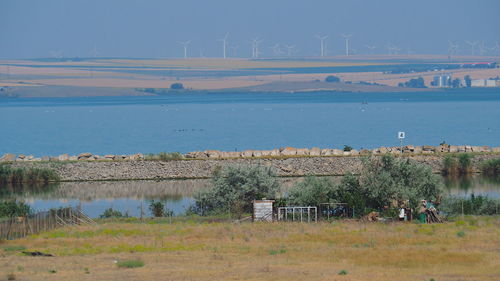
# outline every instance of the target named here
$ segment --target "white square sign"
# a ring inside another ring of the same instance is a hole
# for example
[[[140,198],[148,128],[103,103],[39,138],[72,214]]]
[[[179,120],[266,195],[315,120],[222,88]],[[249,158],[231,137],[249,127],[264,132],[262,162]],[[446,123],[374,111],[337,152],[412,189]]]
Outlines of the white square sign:
[[[400,139],[404,139],[405,137],[405,132],[398,132],[398,138]]]

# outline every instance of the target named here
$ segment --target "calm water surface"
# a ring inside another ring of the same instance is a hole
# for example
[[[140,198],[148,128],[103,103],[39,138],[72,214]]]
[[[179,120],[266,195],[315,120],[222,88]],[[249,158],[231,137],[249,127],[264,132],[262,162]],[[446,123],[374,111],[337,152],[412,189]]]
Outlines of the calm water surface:
[[[347,144],[359,149],[399,145],[396,135],[398,131],[406,131],[406,142],[416,145],[446,143],[500,146],[500,89],[470,89],[452,91],[421,93],[273,93],[251,93],[171,94],[159,97],[117,97],[22,99],[0,99],[0,153],[33,154],[37,156],[87,152],[98,154],[122,154],[173,151],[185,152],[197,150],[216,149],[224,150],[269,149],[286,146],[305,147],[342,147]]]

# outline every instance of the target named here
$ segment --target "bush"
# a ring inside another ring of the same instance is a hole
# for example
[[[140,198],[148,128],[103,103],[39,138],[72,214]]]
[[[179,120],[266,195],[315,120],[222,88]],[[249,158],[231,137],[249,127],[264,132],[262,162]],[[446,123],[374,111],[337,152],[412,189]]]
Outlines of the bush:
[[[154,217],[164,217],[165,214],[164,213],[165,204],[161,201],[156,201],[152,200],[150,203],[149,208]]]
[[[343,151],[350,152],[348,151],[352,151],[353,148],[352,147],[348,145],[344,145]]]
[[[476,195],[472,194],[469,198],[465,198],[453,196],[443,198],[443,201],[441,202],[440,209],[449,216],[454,216],[463,214],[466,215],[494,215],[498,213],[498,209],[500,206],[500,199],[493,199],[486,196]]]
[[[374,210],[381,210],[392,205],[396,209],[395,204],[409,200],[411,208],[416,208],[421,199],[435,198],[441,194],[439,176],[434,175],[429,167],[412,161],[408,159],[397,159],[390,155],[385,155],[380,157],[369,157],[364,160],[363,168],[359,176],[348,174],[344,176],[339,184],[335,184],[326,179],[309,177],[292,188],[287,200],[292,204],[317,206],[321,203],[347,203],[349,207],[355,209],[358,216]]]
[[[173,90],[179,90],[184,89],[184,87],[182,83],[175,83],[171,84],[170,88]]]
[[[31,207],[23,202],[19,202],[14,200],[10,201],[8,201],[0,202],[0,218],[3,217],[20,217],[27,216],[33,213]]]
[[[125,261],[121,261],[117,262],[117,266],[120,268],[135,268],[142,267],[144,266],[144,262],[140,260],[123,260]]]
[[[420,77],[416,79],[413,78],[408,81],[403,83],[399,83],[398,85],[399,87],[416,88],[426,88],[424,79],[421,77]]]
[[[193,211],[198,214],[221,213],[231,212],[240,215],[245,212],[252,212],[253,200],[265,198],[274,198],[277,192],[280,188],[280,184],[274,172],[270,167],[266,167],[259,165],[231,165],[214,172],[212,180],[212,188],[201,191],[195,195],[195,205]]]
[[[346,270],[342,270],[340,271],[339,271],[338,275],[347,275],[348,273],[348,271]]]
[[[448,175],[456,175],[459,173],[458,164],[457,158],[450,155],[446,155],[443,160],[443,174]]]
[[[338,77],[333,75],[330,75],[325,78],[325,82],[334,83],[339,82],[342,80]]]
[[[59,176],[57,174],[54,170],[45,168],[15,168],[10,165],[0,164],[0,185],[7,184],[17,184],[30,183],[28,184],[43,183],[56,182],[60,180]]]
[[[481,169],[484,174],[488,176],[492,176],[495,177],[500,176],[500,158],[495,158],[497,159],[492,159],[485,162],[481,165]]]
[[[119,211],[112,208],[107,208],[100,216],[100,218],[121,218],[128,217],[128,214],[123,214]]]
[[[460,173],[464,174],[472,172],[472,160],[473,156],[469,154],[465,153],[461,154],[460,154],[458,158],[459,165],[459,169]]]
[[[326,178],[322,178],[311,176],[307,176],[304,180],[297,183],[293,186],[289,192],[288,201],[289,204],[297,206],[318,206],[322,203],[326,203],[333,202],[332,200],[336,197],[336,191],[333,183],[330,179]]]
[[[173,152],[169,153],[165,152],[161,152],[157,154],[147,154],[145,157],[146,160],[158,160],[163,161],[180,160],[184,158],[183,154],[182,154],[178,152]]]

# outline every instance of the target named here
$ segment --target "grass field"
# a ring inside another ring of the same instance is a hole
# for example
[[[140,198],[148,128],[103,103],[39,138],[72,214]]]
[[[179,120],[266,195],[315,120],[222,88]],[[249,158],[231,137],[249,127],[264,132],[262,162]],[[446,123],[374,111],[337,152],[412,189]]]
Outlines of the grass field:
[[[175,221],[170,224],[168,220],[101,222],[96,227],[84,226],[60,229],[14,241],[4,241],[0,246],[0,279],[31,280],[372,280],[500,280],[500,217],[467,217],[456,221],[437,225],[421,225],[410,223],[365,223],[350,221],[311,224],[291,223],[261,223],[203,222],[196,220]],[[27,257],[19,252],[24,249],[54,254],[56,257]]]

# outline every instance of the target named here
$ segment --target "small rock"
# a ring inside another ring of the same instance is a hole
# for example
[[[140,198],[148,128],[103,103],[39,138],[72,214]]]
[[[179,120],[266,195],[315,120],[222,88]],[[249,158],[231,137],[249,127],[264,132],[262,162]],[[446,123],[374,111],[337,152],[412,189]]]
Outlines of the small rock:
[[[320,156],[321,154],[321,149],[317,147],[312,147],[314,148],[310,149],[309,155],[314,156]]]
[[[15,161],[16,157],[16,155],[8,153],[6,155],[5,153],[1,159],[0,157],[0,162],[8,162]]]
[[[65,161],[69,160],[69,155],[67,154],[62,154],[58,156],[58,159],[61,161]]]

